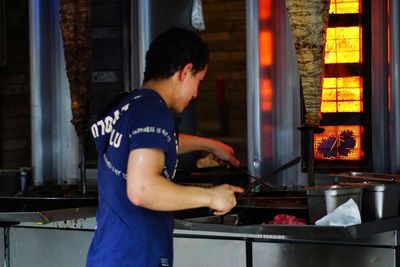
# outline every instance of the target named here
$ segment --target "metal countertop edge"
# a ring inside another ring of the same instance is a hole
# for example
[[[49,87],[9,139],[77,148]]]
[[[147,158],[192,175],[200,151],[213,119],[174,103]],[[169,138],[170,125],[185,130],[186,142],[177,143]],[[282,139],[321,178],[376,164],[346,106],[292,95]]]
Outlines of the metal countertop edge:
[[[288,239],[333,241],[350,241],[376,234],[392,231],[400,230],[400,217],[394,217],[378,221],[368,222],[356,225],[348,226],[326,226],[304,225],[253,225],[239,226],[212,224],[184,221],[186,220],[175,220],[175,229],[177,233],[180,233],[176,230],[185,230],[194,231],[199,234],[205,232],[213,233],[211,232],[226,233],[230,233],[229,236],[246,237],[258,238],[277,239]]]

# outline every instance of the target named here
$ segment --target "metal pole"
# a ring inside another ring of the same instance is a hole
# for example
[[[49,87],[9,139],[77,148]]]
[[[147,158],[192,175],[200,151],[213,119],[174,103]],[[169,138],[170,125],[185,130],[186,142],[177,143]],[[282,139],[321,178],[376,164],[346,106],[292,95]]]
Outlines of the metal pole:
[[[259,66],[258,39],[258,1],[248,0],[246,2],[246,36],[247,44],[246,42],[247,66],[247,131],[248,159],[248,170],[252,173],[260,175],[261,169],[262,154],[261,147],[261,124],[260,126],[261,119],[260,108],[259,83],[260,75]]]
[[[399,16],[400,12],[400,5],[398,0],[389,0],[389,38],[389,51],[390,55],[389,62],[390,62],[389,71],[390,113],[389,131],[391,154],[390,152],[391,173],[400,173],[400,72],[400,32],[400,20]]]
[[[84,138],[84,134],[81,134],[83,135],[79,137],[79,144],[80,150],[79,148],[80,158],[80,174],[82,194],[86,196],[87,190],[86,169],[85,162],[85,155]]]
[[[314,132],[313,128],[309,127],[311,128],[306,128],[307,141],[309,142],[308,145],[308,186],[315,186],[315,180],[314,161],[314,145],[313,147],[314,139]]]
[[[10,261],[10,226],[5,226],[3,227],[4,231],[3,238],[4,236],[4,261],[3,266],[5,267],[9,267],[11,266]]]

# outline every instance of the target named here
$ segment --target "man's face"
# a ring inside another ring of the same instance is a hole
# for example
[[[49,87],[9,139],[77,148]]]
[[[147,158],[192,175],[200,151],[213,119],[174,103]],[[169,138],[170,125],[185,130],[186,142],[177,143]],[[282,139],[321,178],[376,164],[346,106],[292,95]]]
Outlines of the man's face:
[[[179,113],[183,111],[186,106],[188,105],[191,100],[196,98],[198,93],[198,89],[200,81],[204,79],[206,72],[207,68],[203,69],[205,70],[200,71],[195,74],[190,73],[183,82],[179,98],[179,102],[178,100],[174,110]]]

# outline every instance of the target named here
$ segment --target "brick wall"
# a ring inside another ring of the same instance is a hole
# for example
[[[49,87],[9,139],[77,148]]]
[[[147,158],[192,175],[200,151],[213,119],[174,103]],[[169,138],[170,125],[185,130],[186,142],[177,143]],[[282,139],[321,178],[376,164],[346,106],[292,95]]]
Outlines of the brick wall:
[[[211,136],[215,136],[233,145],[239,158],[244,163],[246,163],[247,153],[247,143],[246,104],[246,33],[245,10],[245,0],[202,0],[206,30],[200,33],[201,37],[207,42],[210,50],[210,62],[207,75],[204,81],[200,84],[199,95],[196,105],[197,129],[199,134]],[[225,99],[227,105],[228,123],[229,132],[228,136],[221,136],[220,130],[220,113],[216,95],[216,80],[218,75],[222,75],[224,79]]]
[[[30,142],[30,87],[29,64],[29,43],[28,10],[28,0],[21,0],[17,1],[6,1],[6,30],[7,64],[0,68],[0,167],[2,169],[8,169],[17,168],[31,165]]]

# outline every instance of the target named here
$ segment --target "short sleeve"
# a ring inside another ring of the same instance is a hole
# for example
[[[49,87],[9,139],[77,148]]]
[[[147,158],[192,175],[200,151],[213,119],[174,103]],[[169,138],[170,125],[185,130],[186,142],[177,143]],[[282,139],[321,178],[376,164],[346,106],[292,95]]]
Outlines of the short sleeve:
[[[129,140],[130,138],[129,147],[130,151],[140,148],[157,148],[162,150],[167,153],[168,149],[168,144],[173,141],[174,131],[174,121],[169,110],[147,108],[140,113],[141,114],[136,114],[135,122],[130,127]]]

